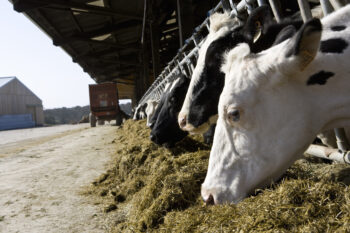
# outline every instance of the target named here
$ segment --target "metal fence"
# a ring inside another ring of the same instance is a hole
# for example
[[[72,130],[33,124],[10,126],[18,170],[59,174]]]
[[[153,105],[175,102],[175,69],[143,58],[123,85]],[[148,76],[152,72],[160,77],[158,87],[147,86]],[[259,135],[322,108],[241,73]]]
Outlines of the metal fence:
[[[137,106],[139,106],[145,103],[149,100],[159,100],[163,93],[166,83],[172,82],[181,74],[183,74],[190,79],[198,57],[198,52],[205,39],[209,32],[209,16],[213,13],[222,10],[229,13],[233,16],[237,16],[241,18],[248,14],[257,6],[266,5],[267,1],[263,0],[242,0],[237,4],[232,0],[221,0],[213,9],[209,11],[207,17],[202,24],[195,28],[194,32],[191,37],[186,40],[184,46],[180,48],[177,54],[168,64],[142,97]],[[335,133],[337,140],[338,150],[323,147],[312,144],[306,152],[307,153],[323,158],[335,160],[341,162],[350,163],[350,148],[343,129],[335,129]],[[301,16],[304,22],[313,17],[309,6],[309,2],[319,2],[325,16],[335,10],[336,10],[349,3],[350,0],[297,0],[299,7]],[[278,0],[268,0],[270,6],[277,23],[283,19],[279,6]]]

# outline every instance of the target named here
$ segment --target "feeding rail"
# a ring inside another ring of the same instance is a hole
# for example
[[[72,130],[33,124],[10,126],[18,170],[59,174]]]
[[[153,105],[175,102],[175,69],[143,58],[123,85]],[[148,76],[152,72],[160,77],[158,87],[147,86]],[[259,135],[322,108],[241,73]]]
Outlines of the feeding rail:
[[[184,46],[180,48],[178,53],[168,64],[142,97],[138,104],[139,106],[145,103],[149,100],[160,100],[167,82],[172,82],[177,78],[179,74],[183,74],[190,79],[198,57],[198,52],[206,37],[209,32],[209,16],[213,13],[222,10],[240,18],[243,18],[253,10],[257,6],[267,5],[267,1],[263,0],[241,0],[237,5],[231,0],[221,0],[213,9],[208,12],[208,17],[204,20],[202,24],[195,28],[194,32],[191,37],[186,40]],[[334,129],[337,140],[338,149],[327,148],[327,147],[316,145],[311,145],[306,152],[307,153],[315,156],[340,162],[350,164],[350,147],[345,134],[344,129]],[[340,8],[348,3],[347,0],[319,0],[324,16]],[[298,0],[298,3],[301,15],[304,22],[309,20],[312,16],[308,0]],[[269,0],[268,2],[271,8],[277,22],[281,21],[282,15],[278,5],[278,0]]]

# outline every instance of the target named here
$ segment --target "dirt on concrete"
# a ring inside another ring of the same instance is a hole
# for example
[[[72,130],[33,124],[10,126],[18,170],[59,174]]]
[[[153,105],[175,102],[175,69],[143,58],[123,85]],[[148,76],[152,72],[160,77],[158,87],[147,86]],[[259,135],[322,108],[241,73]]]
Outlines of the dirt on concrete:
[[[117,127],[108,125],[90,128],[88,124],[8,131],[0,131],[0,232],[103,232],[108,231],[108,227],[104,225],[105,213],[90,199],[85,196],[81,195],[82,190],[103,173],[108,165],[115,155],[115,138],[117,134]]]

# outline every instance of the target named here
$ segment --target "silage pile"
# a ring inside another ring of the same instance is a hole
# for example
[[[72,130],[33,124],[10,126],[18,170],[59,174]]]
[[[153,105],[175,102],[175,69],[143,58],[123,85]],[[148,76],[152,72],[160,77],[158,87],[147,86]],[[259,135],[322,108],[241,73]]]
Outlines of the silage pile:
[[[210,149],[207,145],[203,143],[201,137],[186,138],[171,150],[159,147],[148,140],[150,130],[145,127],[145,121],[135,122],[129,119],[118,131],[116,142],[118,154],[110,169],[93,184],[86,193],[92,196],[102,208],[112,216],[108,221],[114,232],[150,232],[154,231],[169,232],[220,232],[239,231],[246,232],[250,231],[297,232],[350,232],[350,190],[348,186],[350,182],[350,166],[335,164],[330,165],[311,158],[298,160],[286,173],[282,180],[268,188],[261,190],[255,195],[248,198],[236,205],[203,206],[200,196],[200,186],[205,177]]]

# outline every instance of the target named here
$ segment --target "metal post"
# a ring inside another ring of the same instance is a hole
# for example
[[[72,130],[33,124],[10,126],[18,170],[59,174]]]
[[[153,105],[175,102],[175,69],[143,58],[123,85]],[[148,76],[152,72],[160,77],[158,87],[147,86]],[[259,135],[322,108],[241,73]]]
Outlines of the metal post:
[[[231,10],[230,4],[229,0],[221,0],[221,3],[223,8],[225,12],[229,13]]]
[[[347,0],[330,0],[331,5],[332,5],[335,10],[339,9],[349,3],[349,1]]]
[[[350,148],[345,132],[344,128],[336,128],[334,130],[336,137],[336,141],[338,148],[339,149],[343,152],[344,152],[350,149]]]
[[[328,0],[320,0],[320,3],[323,13],[324,11],[324,15],[326,15],[330,14],[334,10],[332,6],[329,2]]]
[[[258,4],[259,6],[266,5],[267,4],[265,0],[258,0]]]
[[[180,49],[183,45],[183,33],[182,26],[181,15],[180,4],[180,0],[177,0],[177,16],[179,31],[179,35]]]
[[[279,3],[275,1],[277,0],[269,0],[270,5],[272,10],[277,22],[281,22],[282,18],[282,13],[281,15],[280,9],[278,4]]]
[[[309,4],[307,1],[308,0],[298,0],[298,3],[300,10],[303,21],[305,22],[312,18],[312,16]]]
[[[142,31],[141,40],[141,44],[145,43],[144,42],[144,38],[145,30],[146,22],[147,6],[147,0],[144,0],[144,13],[143,18]]]
[[[350,164],[350,151],[342,152],[340,152],[336,149],[326,147],[318,145],[315,145],[311,144],[305,153],[318,157],[322,158],[336,161],[342,163]]]
[[[253,9],[253,6],[246,0],[245,0],[246,2],[246,8],[249,15]]]

